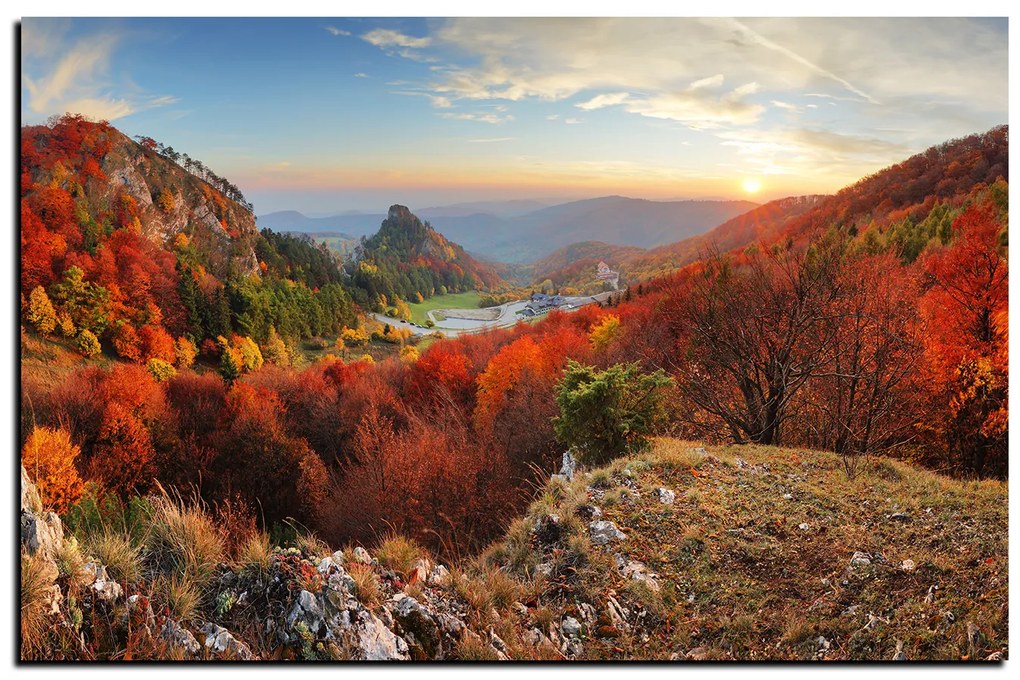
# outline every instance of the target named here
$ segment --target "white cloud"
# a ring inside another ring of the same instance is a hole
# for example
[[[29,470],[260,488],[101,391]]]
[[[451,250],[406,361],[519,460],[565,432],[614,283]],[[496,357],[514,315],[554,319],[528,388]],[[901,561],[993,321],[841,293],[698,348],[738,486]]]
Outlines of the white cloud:
[[[707,89],[718,88],[724,83],[724,77],[721,73],[713,76],[700,79],[692,83],[688,88],[690,90]]]
[[[581,124],[584,120],[572,117],[568,118],[564,119],[564,123],[571,125]]]
[[[919,104],[933,100],[941,104],[924,112],[924,126],[932,128],[936,119],[956,133],[967,111],[974,130],[1006,119],[1007,46],[1005,22],[961,19],[767,18],[737,20],[718,18],[629,19],[613,18],[518,19],[460,18],[436,24],[428,54],[445,56],[428,88],[452,100],[561,101],[580,95],[582,111],[614,105],[635,113],[677,120],[696,127],[749,125],[766,114],[769,101],[790,102],[790,96],[821,95],[833,102],[854,103],[856,122],[888,116],[920,117]],[[719,97],[725,82],[746,84]],[[714,70],[707,76],[706,63]]]
[[[773,107],[786,111],[793,113],[800,113],[800,108],[794,104],[778,100],[771,100],[770,102]],[[817,105],[808,105],[808,107],[814,107]]]
[[[433,41],[428,37],[423,37],[419,38],[406,35],[394,30],[381,29],[375,29],[361,36],[363,40],[367,41],[371,44],[381,48],[392,48],[397,47],[418,49],[428,47]]]
[[[334,36],[342,37],[343,36],[350,36],[351,32],[331,26],[326,26],[325,29]]]
[[[29,111],[42,116],[68,112],[79,113],[94,119],[114,120],[145,110],[177,103],[178,98],[168,95],[150,95],[129,83],[122,83],[118,89],[109,80],[110,62],[120,37],[113,33],[88,35],[67,48],[65,42],[52,40],[54,33],[36,27],[36,20],[25,24],[30,27],[22,36],[24,48],[23,82],[28,95],[27,102]]]
[[[359,72],[352,75],[356,78],[369,78],[368,74],[363,72]]]
[[[546,116],[546,120],[553,121],[559,119],[559,114],[551,114]]]
[[[497,138],[484,138],[472,139],[466,140],[470,143],[494,143],[510,141],[516,138],[510,137],[499,137]]]
[[[621,104],[628,100],[630,96],[627,92],[617,92],[598,95],[587,101],[576,104],[575,106],[583,110],[593,110]]]
[[[493,112],[466,112],[462,113],[456,112],[446,112],[438,114],[442,118],[453,120],[458,120],[480,122],[492,124],[502,124],[507,122],[513,120],[513,116],[499,111]]]

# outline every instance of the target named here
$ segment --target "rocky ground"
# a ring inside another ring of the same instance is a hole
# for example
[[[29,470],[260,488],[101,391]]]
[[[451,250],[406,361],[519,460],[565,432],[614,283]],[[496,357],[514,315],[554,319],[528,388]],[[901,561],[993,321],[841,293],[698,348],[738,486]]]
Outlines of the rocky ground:
[[[22,654],[24,658],[304,659],[308,660],[577,659],[999,660],[1008,656],[1007,485],[999,482],[958,482],[890,461],[871,461],[854,481],[844,478],[838,459],[828,454],[754,447],[712,448],[662,439],[650,453],[589,472],[579,470],[569,456],[526,515],[513,523],[504,539],[477,558],[447,568],[408,542],[394,537],[371,552],[359,546],[333,552],[313,540],[270,551],[262,563],[217,563],[199,602],[183,620],[141,580],[112,579],[107,567],[86,555],[72,561],[61,520],[41,507],[33,486],[22,470]]]

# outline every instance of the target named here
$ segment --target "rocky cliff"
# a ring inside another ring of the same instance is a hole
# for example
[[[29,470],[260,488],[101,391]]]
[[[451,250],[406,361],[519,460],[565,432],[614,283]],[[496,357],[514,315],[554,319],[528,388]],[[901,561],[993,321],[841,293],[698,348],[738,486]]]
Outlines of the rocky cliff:
[[[24,127],[21,131],[21,183],[23,203],[32,209],[50,230],[62,233],[66,249],[92,253],[116,228],[131,227],[171,251],[179,234],[184,234],[209,271],[222,279],[231,269],[248,274],[258,269],[254,248],[257,232],[254,213],[202,178],[156,151],[156,146],[139,144],[108,124],[92,122],[76,116],[66,116],[48,125]],[[214,178],[232,188],[223,178]]]

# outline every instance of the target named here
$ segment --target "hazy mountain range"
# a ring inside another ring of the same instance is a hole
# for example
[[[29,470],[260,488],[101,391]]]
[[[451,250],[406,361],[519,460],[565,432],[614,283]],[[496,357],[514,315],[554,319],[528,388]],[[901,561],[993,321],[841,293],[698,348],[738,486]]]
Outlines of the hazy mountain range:
[[[546,206],[536,201],[475,202],[419,209],[413,212],[451,240],[460,244],[468,251],[486,259],[511,263],[533,262],[571,244],[586,241],[601,241],[615,245],[651,248],[682,240],[704,232],[758,206],[751,201],[718,201],[712,200],[654,201],[616,196],[609,196]],[[308,233],[340,232],[355,238],[376,233],[386,214],[342,214],[330,217],[310,218],[296,211],[281,211],[259,216],[258,225],[278,231],[296,231]]]

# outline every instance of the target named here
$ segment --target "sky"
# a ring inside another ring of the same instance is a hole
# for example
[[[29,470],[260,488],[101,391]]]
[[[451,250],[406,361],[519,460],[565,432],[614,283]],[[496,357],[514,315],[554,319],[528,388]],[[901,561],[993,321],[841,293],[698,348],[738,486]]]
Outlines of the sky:
[[[260,213],[291,209],[318,216],[350,210],[380,212],[395,202],[418,208],[475,200],[528,199],[555,201],[615,194],[647,199],[736,198],[762,201],[785,196],[831,192],[932,145],[1008,122],[1007,19],[833,18],[695,18],[501,19],[497,18],[25,19],[21,31],[21,123],[34,125],[66,110],[108,120],[130,136],[145,134],[192,156],[238,185]]]

